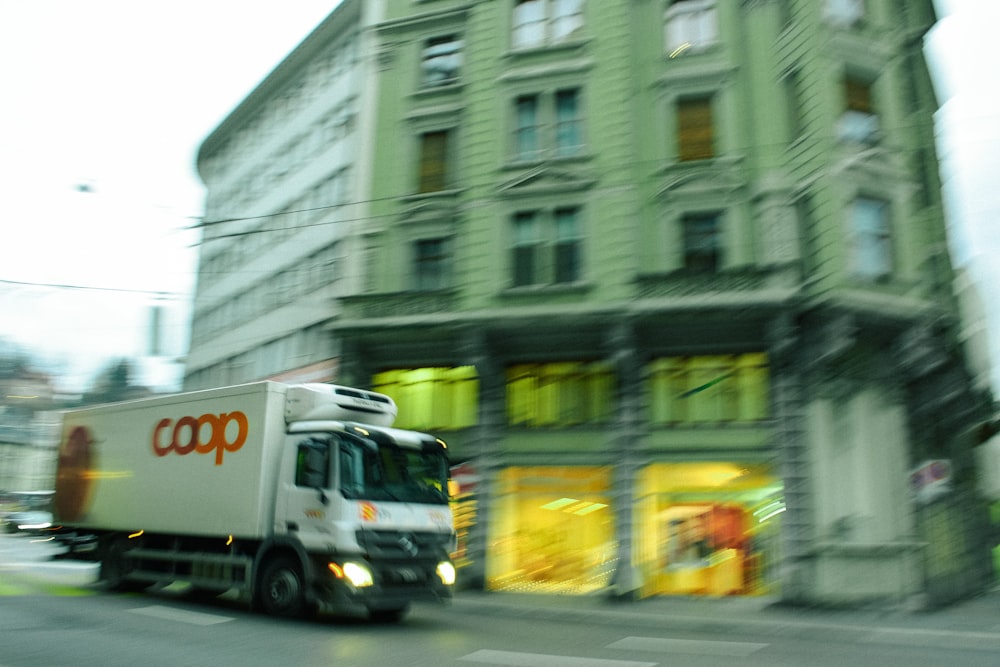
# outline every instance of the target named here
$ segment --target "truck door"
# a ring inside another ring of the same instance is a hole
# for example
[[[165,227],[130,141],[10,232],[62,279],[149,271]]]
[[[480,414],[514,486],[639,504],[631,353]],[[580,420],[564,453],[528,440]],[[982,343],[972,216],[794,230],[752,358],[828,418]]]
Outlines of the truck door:
[[[329,437],[312,437],[303,438],[294,443],[294,468],[291,479],[286,478],[281,482],[285,492],[283,523],[278,528],[291,534],[296,535],[307,549],[311,547],[322,548],[330,542],[332,502],[328,494],[332,478],[331,461],[331,441]]]

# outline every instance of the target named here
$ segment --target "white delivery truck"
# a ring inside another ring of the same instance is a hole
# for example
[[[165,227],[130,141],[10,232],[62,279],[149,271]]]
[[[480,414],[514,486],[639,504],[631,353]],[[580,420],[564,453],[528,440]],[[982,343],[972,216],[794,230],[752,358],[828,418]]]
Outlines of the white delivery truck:
[[[367,609],[373,618],[399,619],[413,601],[450,599],[456,574],[448,555],[454,550],[455,535],[448,497],[448,465],[445,442],[427,434],[392,428],[397,406],[387,395],[335,385],[261,382],[72,410],[64,413],[53,508],[69,543],[88,539],[100,564],[100,576],[111,588],[138,589],[155,583],[188,582],[195,590],[216,593],[238,588],[257,607],[273,615],[294,616],[313,610]]]

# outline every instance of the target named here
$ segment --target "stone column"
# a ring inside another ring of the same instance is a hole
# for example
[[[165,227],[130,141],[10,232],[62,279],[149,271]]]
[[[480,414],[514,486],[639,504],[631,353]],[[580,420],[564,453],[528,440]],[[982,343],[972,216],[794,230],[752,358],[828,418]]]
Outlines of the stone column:
[[[643,583],[641,573],[633,564],[635,480],[640,466],[639,443],[642,433],[642,389],[641,366],[633,326],[629,321],[616,323],[608,336],[609,356],[615,370],[618,389],[616,409],[611,428],[610,450],[614,457],[612,504],[615,514],[615,528],[618,551],[617,565],[610,584],[610,596],[616,599],[631,600],[637,597]]]
[[[470,530],[468,549],[471,562],[468,572],[463,572],[463,580],[469,588],[484,590],[486,586],[486,568],[489,555],[489,538],[492,507],[495,497],[495,479],[503,464],[498,446],[504,427],[505,401],[504,366],[494,359],[486,335],[480,330],[469,329],[461,335],[461,357],[464,363],[475,366],[479,380],[479,419],[471,434],[472,465],[479,477],[476,488],[477,515],[475,524]]]

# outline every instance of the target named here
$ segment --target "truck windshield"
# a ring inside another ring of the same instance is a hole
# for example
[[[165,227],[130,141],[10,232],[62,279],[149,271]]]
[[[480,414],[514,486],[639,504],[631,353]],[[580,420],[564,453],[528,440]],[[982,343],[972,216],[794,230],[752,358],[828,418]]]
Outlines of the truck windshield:
[[[376,448],[366,444],[343,441],[340,450],[340,490],[344,498],[434,504],[448,504],[447,490],[448,468],[446,456],[440,452],[428,452],[382,444]]]

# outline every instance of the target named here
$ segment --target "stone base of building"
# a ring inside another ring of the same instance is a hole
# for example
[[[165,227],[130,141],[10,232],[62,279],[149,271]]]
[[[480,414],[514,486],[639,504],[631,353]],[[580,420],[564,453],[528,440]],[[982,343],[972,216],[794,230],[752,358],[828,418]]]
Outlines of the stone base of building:
[[[923,591],[921,556],[923,545],[916,542],[892,542],[888,543],[864,544],[827,543],[818,545],[812,557],[797,566],[796,583],[783,596],[789,602],[834,607],[851,607],[868,606],[891,607],[911,606]]]

